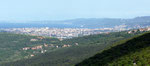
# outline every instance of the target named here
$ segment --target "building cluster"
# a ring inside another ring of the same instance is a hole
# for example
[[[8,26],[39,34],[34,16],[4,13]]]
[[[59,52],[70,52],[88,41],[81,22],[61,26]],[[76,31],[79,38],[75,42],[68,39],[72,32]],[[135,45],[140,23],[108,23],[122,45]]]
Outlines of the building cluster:
[[[114,29],[112,28],[101,28],[95,29],[81,28],[50,28],[46,27],[44,28],[13,28],[3,29],[4,31],[17,33],[20,34],[27,34],[31,35],[44,36],[54,37],[59,38],[63,38],[61,39],[76,37],[89,35],[98,34],[109,32],[116,31],[116,29],[116,28],[119,28],[120,30],[124,30],[124,29],[120,29],[119,27],[117,27]],[[37,41],[33,39],[33,40],[30,41]]]
[[[30,55],[28,56],[32,57],[36,55],[36,53],[43,53],[47,52],[47,49],[45,48],[51,48],[49,47],[58,48],[62,48],[69,47],[73,46],[69,44],[65,44],[61,46],[56,45],[52,44],[46,44],[44,43],[43,45],[39,45],[31,47],[26,47],[22,48],[23,51],[32,50],[34,52]],[[74,46],[78,46],[80,44],[76,43],[75,42]]]
[[[37,46],[31,47],[25,47],[21,49],[24,50],[29,50],[30,49],[35,50],[42,49],[44,47],[41,45]]]
[[[150,27],[146,27],[148,28],[144,28],[136,29],[128,31],[129,34],[138,32],[138,31],[142,32],[146,31],[150,31]]]
[[[73,45],[68,44],[64,44],[61,46],[56,45],[52,44],[45,44],[44,42],[44,44],[31,47],[25,47],[21,49],[25,51],[28,50],[42,50],[48,47],[58,48],[71,47]],[[76,43],[75,42],[74,46],[78,46],[80,44]]]
[[[43,53],[47,52],[48,51],[44,48],[49,47],[56,47],[57,49],[57,46],[52,45],[54,44],[47,45],[49,44],[43,44],[45,45],[41,45],[30,47],[26,47],[22,48],[23,51],[32,50],[34,54],[31,54],[30,57],[36,56],[35,55],[35,53],[40,53],[38,52]],[[39,50],[41,51],[38,51]]]
[[[58,48],[71,47],[73,45],[65,44],[61,46],[56,45],[56,46],[53,44],[43,44],[45,45],[40,45],[32,47],[25,47],[21,49],[24,50],[33,50],[44,49],[46,47],[53,47]],[[78,46],[78,43],[75,43],[75,46]]]
[[[43,49],[45,47],[57,47],[52,44],[48,45],[49,44],[43,44],[45,45],[41,45],[30,47],[25,47],[21,49],[24,50],[31,50],[29,49],[34,50]]]
[[[64,45],[61,47],[70,47],[72,45],[67,44],[69,45]]]

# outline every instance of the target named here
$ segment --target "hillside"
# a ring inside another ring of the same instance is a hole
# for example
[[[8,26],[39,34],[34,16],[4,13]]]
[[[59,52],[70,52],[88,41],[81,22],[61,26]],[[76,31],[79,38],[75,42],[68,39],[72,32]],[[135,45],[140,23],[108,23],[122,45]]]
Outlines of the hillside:
[[[59,40],[55,38],[50,38],[38,36],[33,36],[25,35],[15,34],[3,32],[0,32],[0,63],[14,61],[22,59],[26,59],[25,58],[27,59],[31,57],[30,55],[34,54],[33,55],[39,54],[44,50],[52,50],[56,49],[55,47],[51,48],[48,48],[43,45],[47,45],[50,44],[59,45],[56,43],[60,41]]]
[[[145,33],[145,34],[138,36],[132,38],[127,40],[123,40],[117,43],[116,43],[110,48],[106,50],[105,50],[101,53],[96,54],[95,56],[91,57],[76,65],[77,66],[149,66],[150,64],[150,50],[149,52],[150,48],[150,33]]]
[[[99,52],[100,52],[105,48],[110,46],[114,43],[120,40],[126,39],[134,36],[135,35],[140,34],[140,32],[129,34],[126,31],[122,32],[116,32],[105,34],[94,35],[81,37],[71,39],[67,39],[57,43],[62,44],[67,44],[71,45],[71,47],[61,48],[56,49],[55,51],[47,52],[43,54],[38,55],[29,59],[19,60],[14,62],[4,63],[0,65],[2,66],[11,66],[9,65],[16,66],[72,66],[84,60],[85,59],[90,57],[94,55]],[[79,45],[74,45],[77,44]]]

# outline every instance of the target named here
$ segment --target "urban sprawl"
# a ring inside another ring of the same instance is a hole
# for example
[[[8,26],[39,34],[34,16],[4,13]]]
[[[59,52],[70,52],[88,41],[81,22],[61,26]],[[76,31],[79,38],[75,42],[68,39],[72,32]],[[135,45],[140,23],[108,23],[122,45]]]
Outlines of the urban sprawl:
[[[121,26],[122,27],[110,28],[99,28],[95,29],[83,28],[51,28],[47,27],[41,28],[14,28],[0,29],[7,32],[11,32],[19,34],[25,34],[39,36],[46,36],[58,38],[64,39],[68,38],[77,37],[89,35],[97,34],[106,33],[118,31],[129,30],[127,29],[126,29]]]
[[[127,26],[122,25],[121,26],[117,26],[114,28],[99,28],[95,29],[83,28],[51,28],[47,27],[41,28],[7,28],[3,29],[1,28],[0,30],[4,31],[9,32],[20,34],[24,34],[36,36],[44,36],[53,37],[61,39],[66,39],[74,37],[86,36],[88,35],[99,34],[103,33],[116,32],[120,31],[131,30],[131,27],[130,29],[124,28]],[[150,29],[150,27],[146,27],[148,28],[144,28],[138,29],[141,31],[149,31]],[[134,32],[132,31],[128,32],[130,33]]]

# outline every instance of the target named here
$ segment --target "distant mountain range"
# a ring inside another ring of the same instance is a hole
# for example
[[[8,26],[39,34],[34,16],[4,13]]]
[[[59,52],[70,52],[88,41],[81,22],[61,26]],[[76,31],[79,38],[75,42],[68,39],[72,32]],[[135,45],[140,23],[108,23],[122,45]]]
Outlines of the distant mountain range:
[[[113,28],[117,26],[124,25],[126,25],[125,29],[126,28],[140,28],[150,26],[150,16],[141,16],[143,17],[138,17],[131,19],[125,19],[109,18],[90,18],[86,19],[82,18],[78,19],[67,20],[59,21],[34,21],[22,23],[20,22],[21,23],[6,22],[2,22],[1,20],[0,24],[0,28],[17,28],[32,27],[43,27],[58,28]]]

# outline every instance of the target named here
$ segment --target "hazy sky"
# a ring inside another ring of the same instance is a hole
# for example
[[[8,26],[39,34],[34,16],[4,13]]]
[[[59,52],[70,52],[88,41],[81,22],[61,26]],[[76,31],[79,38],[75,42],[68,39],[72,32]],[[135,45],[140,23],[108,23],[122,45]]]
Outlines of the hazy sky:
[[[150,16],[150,0],[0,0],[0,20],[14,20],[18,21],[23,20],[62,20],[78,18],[106,18],[104,17],[113,18],[129,18],[137,16]]]

